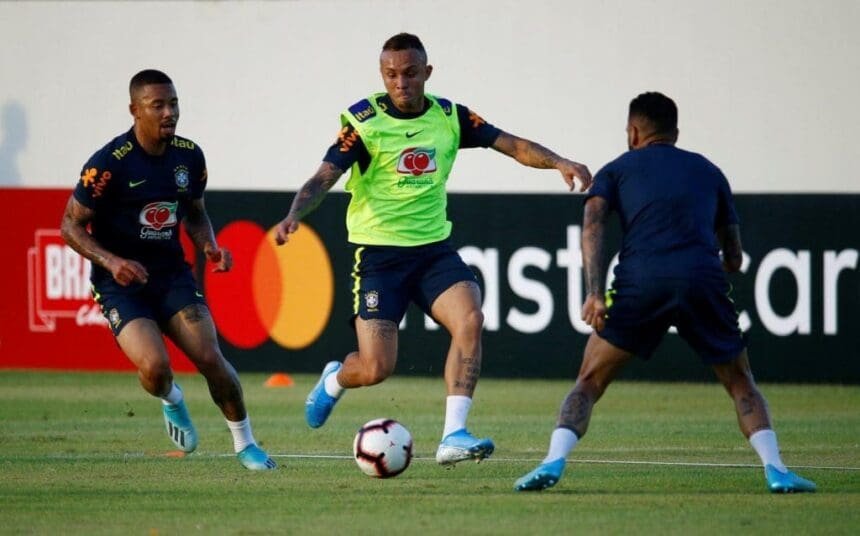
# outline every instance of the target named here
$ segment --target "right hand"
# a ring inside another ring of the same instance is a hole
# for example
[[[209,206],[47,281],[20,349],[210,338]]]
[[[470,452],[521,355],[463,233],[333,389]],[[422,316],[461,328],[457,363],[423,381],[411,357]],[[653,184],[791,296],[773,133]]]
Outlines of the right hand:
[[[602,331],[605,325],[605,321],[607,309],[603,296],[595,294],[588,294],[582,308],[581,316],[583,320],[597,332]]]
[[[146,284],[148,280],[148,273],[146,269],[143,265],[136,261],[118,257],[112,257],[108,262],[106,267],[111,273],[115,281],[119,284],[124,287],[136,282]]]
[[[299,222],[289,215],[277,224],[276,228],[275,239],[277,245],[282,245],[288,242],[289,238],[289,235],[297,231],[299,226]]]
[[[579,192],[584,192],[591,186],[593,179],[591,174],[587,167],[583,164],[566,159],[562,159],[556,166],[561,173],[570,191],[574,191],[577,178],[580,184]]]

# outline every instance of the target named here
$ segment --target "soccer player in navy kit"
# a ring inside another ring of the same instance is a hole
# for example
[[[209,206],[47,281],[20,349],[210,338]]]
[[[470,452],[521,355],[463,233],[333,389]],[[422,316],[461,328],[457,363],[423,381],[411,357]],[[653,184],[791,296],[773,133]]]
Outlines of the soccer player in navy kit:
[[[582,248],[587,297],[582,309],[582,317],[594,330],[588,341],[576,383],[562,404],[547,456],[539,466],[515,482],[517,491],[540,490],[556,485],[563,473],[567,456],[587,430],[593,406],[624,365],[636,355],[648,359],[672,324],[706,364],[710,364],[735,404],[739,427],[763,462],[768,489],[773,492],[815,491],[815,484],[792,473],[783,464],[765,400],[754,381],[724,272],[737,272],[743,259],[738,222],[729,185],[721,171],[703,156],[674,147],[678,136],[676,103],[658,92],[640,94],[630,104],[627,129],[629,151],[599,170],[585,201]],[[619,214],[624,235],[612,289],[604,296],[605,263],[603,238],[606,220],[613,209]]]
[[[67,204],[61,226],[62,236],[70,246],[93,263],[92,278],[93,292],[121,349],[138,369],[139,380],[146,391],[160,398],[169,438],[184,452],[193,452],[198,444],[197,434],[187,410],[181,389],[174,383],[169,358],[162,335],[169,337],[190,359],[206,379],[212,397],[228,421],[238,459],[249,470],[275,469],[276,463],[255,443],[237,374],[220,350],[212,317],[184,259],[179,236],[181,222],[196,248],[204,253],[216,271],[229,271],[233,261],[229,251],[218,247],[203,199],[207,176],[204,154],[193,141],[174,135],[179,115],[177,95],[170,77],[157,70],[143,70],[130,79],[130,111],[134,119],[133,128],[109,142],[89,159],[82,170],[81,178]]]

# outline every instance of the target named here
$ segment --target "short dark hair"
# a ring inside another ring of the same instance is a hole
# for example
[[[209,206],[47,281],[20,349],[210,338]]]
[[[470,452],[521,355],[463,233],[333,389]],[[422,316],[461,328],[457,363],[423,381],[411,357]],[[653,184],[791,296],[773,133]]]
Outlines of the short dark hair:
[[[390,37],[383,45],[382,49],[383,51],[390,50],[397,51],[413,49],[420,51],[426,58],[426,51],[420,39],[415,35],[403,32]]]
[[[638,117],[645,119],[653,126],[655,133],[660,134],[671,134],[676,133],[678,116],[677,106],[672,99],[658,92],[646,92],[637,96],[630,102],[629,111],[629,118]]]
[[[173,84],[172,80],[163,72],[155,69],[146,69],[139,72],[132,77],[129,86],[129,92],[131,97],[134,98],[134,93],[144,86],[155,84]]]

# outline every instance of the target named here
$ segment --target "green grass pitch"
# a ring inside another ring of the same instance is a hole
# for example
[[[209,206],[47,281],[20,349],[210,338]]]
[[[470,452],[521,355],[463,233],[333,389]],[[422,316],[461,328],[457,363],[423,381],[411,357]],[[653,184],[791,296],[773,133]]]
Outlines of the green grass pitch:
[[[0,533],[5,534],[446,534],[780,534],[785,533],[854,534],[860,526],[860,387],[825,385],[764,385],[786,464],[819,485],[819,493],[778,496],[767,492],[758,459],[738,430],[730,400],[717,384],[621,383],[612,385],[594,413],[589,432],[572,455],[564,478],[555,488],[539,493],[514,493],[512,482],[543,458],[558,406],[571,385],[569,381],[481,380],[469,421],[474,433],[495,439],[497,452],[483,464],[465,463],[447,471],[433,461],[444,414],[444,387],[442,379],[393,377],[380,386],[348,392],[324,428],[312,431],[303,420],[303,400],[316,377],[297,375],[293,388],[264,388],[265,374],[241,375],[255,435],[281,466],[272,473],[250,473],[233,457],[230,436],[199,375],[179,376],[200,436],[198,452],[182,458],[168,456],[173,449],[165,433],[158,402],[142,392],[135,375],[0,371]],[[350,457],[353,435],[360,425],[374,417],[396,417],[413,432],[416,459],[403,475],[386,481],[363,476]]]

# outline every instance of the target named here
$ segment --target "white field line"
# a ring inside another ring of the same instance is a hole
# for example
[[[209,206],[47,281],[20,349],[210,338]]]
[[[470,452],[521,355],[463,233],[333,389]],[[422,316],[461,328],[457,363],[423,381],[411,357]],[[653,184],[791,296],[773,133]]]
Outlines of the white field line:
[[[761,464],[725,463],[700,462],[662,461],[632,460],[607,460],[570,458],[567,463],[574,464],[578,463],[587,464],[647,465],[668,466],[695,467],[749,468],[761,468]],[[272,457],[295,458],[340,459],[352,459],[352,456],[344,455],[318,455],[296,454],[284,454],[280,455],[271,455]],[[509,458],[491,457],[481,463],[497,463],[501,462],[514,463],[540,463],[543,458]],[[790,465],[791,469],[820,469],[854,471],[860,471],[860,467],[822,466],[804,465]],[[434,457],[416,457],[412,460],[427,461],[435,461]]]
[[[628,465],[695,467],[732,468],[761,468],[761,464],[702,462],[607,459],[588,459],[570,458],[567,463],[574,464],[595,464]],[[67,453],[44,456],[51,459],[82,460],[101,460],[139,458],[167,457],[172,453],[168,452],[147,453],[143,452],[130,452],[119,454],[73,454]],[[314,459],[347,460],[353,459],[352,455],[334,454],[269,454],[273,458],[296,459]],[[791,464],[790,469],[804,469],[850,471],[860,471],[860,467],[844,466],[798,465]],[[482,463],[540,463],[543,458],[512,458],[492,457]],[[198,458],[213,458],[234,457],[236,454],[218,453],[205,453],[197,452],[186,456]],[[434,457],[415,456],[412,460],[436,462]]]

